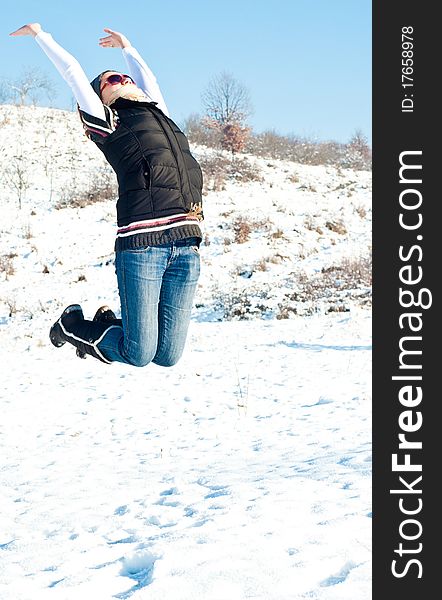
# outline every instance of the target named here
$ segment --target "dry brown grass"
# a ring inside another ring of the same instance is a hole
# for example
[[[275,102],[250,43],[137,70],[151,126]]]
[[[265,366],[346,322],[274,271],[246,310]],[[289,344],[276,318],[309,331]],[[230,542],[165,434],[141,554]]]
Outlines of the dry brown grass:
[[[257,231],[268,230],[271,226],[271,222],[268,218],[260,220],[251,219],[245,215],[241,215],[236,217],[232,224],[232,228],[234,233],[234,243],[243,243],[247,242],[250,238],[252,232]]]
[[[345,225],[342,220],[336,219],[338,220],[328,221],[325,224],[326,228],[332,231],[341,235],[343,235],[347,234],[347,229]]]
[[[10,277],[15,274],[15,270],[14,263],[13,259],[17,257],[17,253],[10,252],[10,253],[0,256],[0,273],[4,273],[6,281]]]

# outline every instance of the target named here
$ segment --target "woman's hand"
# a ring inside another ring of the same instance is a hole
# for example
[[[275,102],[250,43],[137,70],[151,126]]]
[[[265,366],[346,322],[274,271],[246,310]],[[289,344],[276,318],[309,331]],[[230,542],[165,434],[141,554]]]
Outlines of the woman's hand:
[[[31,23],[33,24],[28,24],[23,26],[15,31],[9,34],[9,35],[14,36],[25,36],[30,35],[34,37],[42,30],[41,25],[38,23]]]
[[[108,28],[104,28],[104,31],[111,34],[105,37],[99,39],[99,45],[105,48],[110,47],[124,48],[132,46],[127,38],[121,33],[112,30]]]

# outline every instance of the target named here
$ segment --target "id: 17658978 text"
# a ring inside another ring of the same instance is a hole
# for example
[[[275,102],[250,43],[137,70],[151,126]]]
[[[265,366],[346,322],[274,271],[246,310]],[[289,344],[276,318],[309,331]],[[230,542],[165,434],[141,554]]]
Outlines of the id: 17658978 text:
[[[402,81],[403,94],[401,108],[402,112],[407,113],[412,113],[414,108],[414,95],[412,92],[414,89],[414,81],[413,77],[414,69],[414,41],[413,34],[415,29],[411,26],[404,26],[402,29]]]

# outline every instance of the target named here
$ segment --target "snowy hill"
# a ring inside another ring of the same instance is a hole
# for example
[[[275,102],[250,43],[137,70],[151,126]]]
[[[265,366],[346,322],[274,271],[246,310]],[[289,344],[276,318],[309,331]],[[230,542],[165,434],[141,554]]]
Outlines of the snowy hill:
[[[205,236],[203,249],[204,267],[197,299],[196,317],[202,320],[257,317],[281,318],[318,312],[347,311],[352,307],[370,304],[370,287],[367,279],[371,250],[371,173],[261,159],[250,156],[239,159],[252,167],[256,181],[240,183],[228,179],[222,191],[209,191],[205,197]],[[108,288],[103,290],[104,299],[116,307],[112,261],[115,230],[114,193],[108,201],[80,208],[54,209],[102,186],[105,179],[111,186],[115,179],[99,150],[84,136],[76,114],[51,109],[4,106],[0,108],[0,136],[2,183],[0,202],[2,213],[2,233],[0,248],[4,273],[8,268],[15,271],[3,288],[0,316],[9,312],[4,296],[15,302],[17,311],[36,311],[64,306],[74,295],[83,302],[96,296],[89,283],[106,278]],[[193,147],[194,155],[205,162],[220,160],[211,150]],[[23,276],[35,289],[32,300],[23,284]],[[358,281],[357,271],[362,268],[366,276]],[[212,184],[210,176],[206,176],[207,188]],[[62,293],[67,283],[69,295]],[[21,196],[22,209],[17,211]]]
[[[150,366],[140,369],[76,359],[73,348],[54,349],[48,342],[48,328],[66,305],[78,301],[89,318],[102,303],[119,312],[113,257],[115,226],[115,178],[97,148],[83,135],[77,114],[37,107],[0,106],[0,282],[0,358],[2,369],[0,451],[3,458],[0,530],[0,597],[6,600],[95,598],[239,600],[249,598],[269,600],[370,598],[370,487],[371,173],[243,156],[236,157],[237,173],[222,179],[211,174],[210,165],[224,161],[231,170],[230,158],[203,147],[191,148],[206,170],[201,278],[187,347],[181,362],[171,370]]]

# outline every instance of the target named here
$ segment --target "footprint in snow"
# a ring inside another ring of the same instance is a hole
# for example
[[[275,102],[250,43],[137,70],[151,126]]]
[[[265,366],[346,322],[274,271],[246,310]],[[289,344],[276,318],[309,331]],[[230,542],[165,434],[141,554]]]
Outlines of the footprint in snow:
[[[48,585],[48,588],[53,588],[60,583],[64,581],[65,578],[62,578],[58,580],[55,580]]]
[[[115,509],[114,514],[116,516],[121,516],[127,513],[129,510],[127,505],[123,505]]]
[[[358,566],[350,560],[343,566],[339,572],[327,578],[320,583],[320,587],[327,587],[339,584],[345,581],[352,569]]]
[[[198,484],[206,488],[210,491],[204,497],[204,499],[209,499],[216,498],[222,496],[227,496],[231,494],[229,490],[227,485],[222,485],[212,484],[208,482],[205,478],[201,478],[197,480]]]
[[[161,496],[167,496],[176,495],[179,493],[177,488],[176,487],[172,487],[161,492],[160,495]]]
[[[160,519],[157,516],[153,515],[146,519],[146,523],[153,525],[161,529],[163,529],[173,527],[177,525],[177,521],[170,521],[162,523]]]
[[[164,506],[172,507],[176,507],[180,505],[180,502],[175,500],[169,500],[170,496],[179,495],[179,490],[175,487],[173,487],[160,492],[160,499],[153,504]]]
[[[222,488],[216,489],[210,493],[205,496],[204,499],[211,499],[223,496],[227,496],[230,495],[230,491],[226,488]]]
[[[333,400],[329,398],[320,397],[316,403],[306,405],[302,405],[302,407],[311,407],[323,405],[331,403],[333,403]]]
[[[116,595],[113,597],[121,600],[125,600],[131,596],[137,591],[149,585],[152,581],[154,565],[157,559],[159,558],[147,550],[143,550],[128,558],[124,558],[122,561],[122,568],[119,574],[136,581],[136,584],[126,591]]]
[[[0,550],[6,550],[10,548],[15,541],[16,540],[11,540],[11,541],[4,543],[0,544]]]

